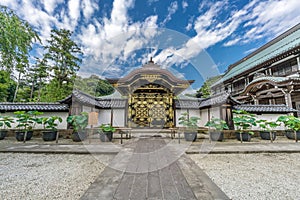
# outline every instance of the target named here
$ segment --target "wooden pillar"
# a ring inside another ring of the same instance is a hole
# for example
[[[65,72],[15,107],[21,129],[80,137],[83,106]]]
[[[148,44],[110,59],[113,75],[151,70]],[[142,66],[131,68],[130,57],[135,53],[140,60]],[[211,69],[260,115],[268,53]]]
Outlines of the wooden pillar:
[[[292,108],[292,102],[291,97],[291,93],[287,92],[286,94],[285,92],[285,102],[288,107]]]
[[[207,108],[208,112],[208,121],[210,121],[210,108]]]
[[[273,103],[272,99],[269,99],[269,105],[272,105]]]
[[[231,105],[227,107],[226,108],[226,118],[225,122],[226,120],[227,124],[228,125],[230,130],[234,130],[234,124],[232,119],[233,119],[232,107]]]
[[[124,115],[125,115],[124,118],[124,126],[127,127],[128,127],[128,112],[129,100],[127,99],[125,102]],[[127,97],[129,98],[131,97]]]
[[[110,123],[112,127],[113,125],[113,108],[111,108],[111,116]]]
[[[258,105],[259,104],[259,100],[258,100],[256,95],[251,95],[252,100],[253,98],[254,104],[254,105]]]

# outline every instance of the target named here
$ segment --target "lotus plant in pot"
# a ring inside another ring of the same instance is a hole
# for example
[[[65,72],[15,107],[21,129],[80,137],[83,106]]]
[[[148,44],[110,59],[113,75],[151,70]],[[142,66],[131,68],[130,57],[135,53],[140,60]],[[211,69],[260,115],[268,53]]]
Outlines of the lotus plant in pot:
[[[223,130],[228,129],[230,129],[225,121],[218,118],[213,118],[204,125],[211,128],[213,128],[209,130],[209,134],[210,140],[215,141],[223,141],[224,137],[224,135]]]
[[[42,119],[36,116],[41,115],[44,113],[37,111],[17,111],[15,112],[14,112],[16,119],[17,117],[16,122],[18,122],[18,125],[15,127],[19,128],[19,131],[16,131],[16,138],[18,141],[22,141],[25,143],[26,140],[30,140],[32,138],[33,134],[33,129],[35,128],[36,124],[40,124],[42,123]]]
[[[276,138],[276,131],[273,130],[280,125],[278,122],[269,121],[262,119],[260,120],[257,121],[257,122],[259,126],[262,130],[260,132],[260,137],[264,140],[270,140],[272,143]]]
[[[184,126],[182,127],[186,128],[184,130],[184,137],[186,141],[196,141],[197,137],[198,122],[200,119],[199,117],[193,116],[190,117],[188,113],[182,113],[180,118],[179,119],[179,124]]]
[[[88,125],[88,113],[86,112],[82,112],[81,114],[77,115],[72,115],[67,118],[67,122],[72,125],[74,132],[73,130],[72,137],[73,141],[78,142],[83,141],[87,136],[86,130],[85,130]]]
[[[1,126],[0,133],[0,140],[2,140],[6,137],[8,130],[8,128],[11,128],[11,124],[14,123],[14,119],[12,117],[8,116],[0,116],[0,128]]]
[[[51,117],[46,117],[42,118],[42,120],[44,127],[44,129],[46,130],[42,131],[42,137],[44,141],[52,141],[56,140],[57,136],[57,127],[59,123],[62,123],[62,118],[57,116],[49,116]]]
[[[278,116],[277,122],[283,123],[286,128],[286,137],[289,139],[294,139],[297,143],[300,138],[300,119],[297,117],[290,115],[284,115],[279,117]]]
[[[103,142],[108,142],[112,141],[113,135],[113,133],[117,130],[109,124],[103,124],[100,126],[100,130],[99,128],[98,132],[100,135],[100,140]]]
[[[249,143],[251,139],[251,135],[252,135],[255,133],[249,129],[253,128],[251,127],[257,125],[256,120],[256,119],[253,114],[251,114],[243,110],[233,110],[233,113],[235,113],[235,115],[233,118],[234,125],[237,131],[236,134],[237,139],[242,142],[244,141],[248,141]]]

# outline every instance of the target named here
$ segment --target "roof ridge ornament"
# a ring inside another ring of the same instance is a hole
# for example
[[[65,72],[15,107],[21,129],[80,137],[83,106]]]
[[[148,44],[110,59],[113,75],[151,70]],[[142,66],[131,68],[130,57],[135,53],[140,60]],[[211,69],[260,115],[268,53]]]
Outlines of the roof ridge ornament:
[[[151,55],[150,60],[148,63],[153,63],[154,65],[154,62],[152,57]]]
[[[149,61],[145,64],[144,63],[143,67],[150,68],[160,68],[160,66],[153,61],[153,57],[151,56]]]

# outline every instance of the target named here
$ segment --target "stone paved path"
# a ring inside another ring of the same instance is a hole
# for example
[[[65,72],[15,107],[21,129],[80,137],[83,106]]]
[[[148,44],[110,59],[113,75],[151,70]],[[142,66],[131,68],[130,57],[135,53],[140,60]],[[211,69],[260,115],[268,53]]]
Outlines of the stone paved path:
[[[179,199],[229,199],[208,177],[193,161],[183,154],[180,154],[178,150],[171,145],[167,145],[163,139],[146,138],[148,139],[139,139],[129,145],[117,155],[110,165],[106,168],[89,188],[82,197],[81,200],[100,199],[106,200],[113,199],[121,200],[166,199],[174,200]]]

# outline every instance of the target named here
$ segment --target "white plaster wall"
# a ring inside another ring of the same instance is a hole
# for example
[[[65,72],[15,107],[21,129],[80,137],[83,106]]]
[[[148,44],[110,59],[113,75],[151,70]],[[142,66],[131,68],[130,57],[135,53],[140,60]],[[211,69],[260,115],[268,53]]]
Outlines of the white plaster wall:
[[[201,118],[200,113],[199,109],[195,109],[194,111],[194,109],[190,109],[189,112],[189,116],[192,117],[193,116]],[[201,126],[201,119],[198,121],[198,126]]]
[[[118,127],[125,127],[125,109],[113,109],[113,126]]]
[[[63,121],[61,122],[63,123],[58,124],[58,129],[67,129],[67,122],[66,120],[69,114],[68,112],[44,112],[44,114],[38,116],[40,117],[44,117],[57,116],[61,117]],[[2,116],[9,116],[14,117],[14,113],[12,112],[7,112],[5,113],[1,113]],[[36,125],[35,129],[43,129],[43,126],[41,125]],[[17,128],[15,127],[19,124],[16,122],[12,124],[12,129]],[[14,118],[15,120],[17,119],[15,118]]]
[[[96,110],[95,109],[95,108],[88,106],[83,105],[82,108],[82,112],[88,112],[88,113]]]
[[[189,113],[189,117],[195,116],[196,117],[200,117],[201,119],[200,113],[201,112],[197,109],[188,109],[190,110],[184,109],[176,109],[176,127],[181,127],[183,126],[179,124],[179,120],[178,120],[181,116],[182,113],[186,113],[187,111]],[[201,123],[201,120],[200,120],[198,124],[199,127]]]
[[[178,120],[181,116],[181,114],[187,112],[187,109],[176,109],[175,113],[176,111],[176,127],[181,127],[183,126],[179,124],[179,120]]]
[[[201,127],[205,127],[203,126],[207,123],[208,119],[208,109],[202,109],[201,112],[201,116],[200,114],[201,119],[200,124]]]
[[[210,109],[210,118],[214,117],[215,118],[220,118],[220,107],[213,107],[211,108]]]
[[[100,110],[99,111],[98,119],[99,125],[100,126],[102,124],[110,124],[111,122],[111,109],[102,109]]]

